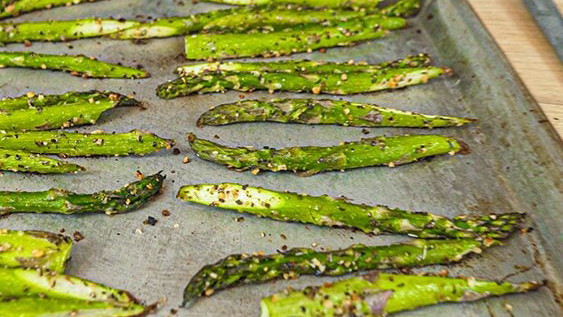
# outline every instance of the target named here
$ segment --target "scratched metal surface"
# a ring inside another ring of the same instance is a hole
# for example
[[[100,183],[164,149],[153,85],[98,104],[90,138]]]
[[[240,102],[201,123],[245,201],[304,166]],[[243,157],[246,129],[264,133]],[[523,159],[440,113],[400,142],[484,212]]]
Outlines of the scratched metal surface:
[[[6,173],[0,177],[0,190],[43,190],[54,186],[84,192],[117,188],[133,180],[136,169],[148,174],[163,170],[168,176],[165,190],[157,199],[141,210],[112,217],[101,215],[72,216],[50,215],[14,215],[0,220],[0,228],[79,231],[86,237],[75,245],[68,273],[129,290],[148,304],[166,298],[166,304],[156,315],[165,317],[180,303],[183,287],[200,267],[232,253],[260,251],[271,253],[286,245],[290,247],[309,246],[314,242],[325,248],[340,248],[355,243],[381,245],[409,239],[392,235],[374,237],[351,231],[277,222],[245,215],[245,222],[236,222],[237,214],[177,201],[174,197],[180,185],[207,182],[238,182],[278,189],[314,194],[345,195],[357,202],[387,205],[451,216],[459,214],[520,211],[530,213],[529,223],[536,231],[509,239],[506,246],[490,249],[481,256],[449,268],[452,274],[499,280],[526,267],[530,269],[511,277],[510,281],[550,279],[550,286],[530,294],[488,299],[472,304],[440,305],[404,313],[399,316],[560,316],[553,290],[561,287],[562,258],[559,250],[562,240],[560,180],[561,143],[535,103],[465,1],[437,0],[429,3],[409,29],[397,32],[386,38],[350,48],[342,48],[292,57],[334,61],[361,60],[376,62],[399,58],[409,53],[430,52],[438,64],[450,66],[458,72],[455,76],[395,92],[349,96],[345,100],[369,102],[428,113],[474,117],[481,121],[468,127],[430,131],[407,129],[371,129],[369,134],[440,133],[457,137],[471,145],[472,153],[464,156],[445,157],[394,168],[367,168],[344,173],[336,172],[303,178],[290,174],[265,173],[257,176],[227,170],[220,166],[194,158],[184,138],[186,132],[194,131],[201,137],[212,138],[216,135],[226,144],[263,146],[328,145],[364,137],[360,129],[330,126],[319,127],[276,124],[242,124],[225,127],[195,128],[196,118],[212,105],[239,100],[240,92],[186,97],[168,101],[158,99],[154,92],[157,85],[174,77],[174,67],[184,64],[182,38],[153,40],[141,45],[104,39],[83,40],[65,44],[10,45],[0,50],[31,50],[48,53],[84,53],[106,61],[145,66],[154,76],[146,80],[87,80],[56,72],[14,69],[0,69],[0,96],[15,96],[31,91],[39,93],[61,93],[72,90],[105,89],[130,94],[145,102],[146,110],[118,109],[105,116],[98,126],[79,129],[86,132],[98,129],[121,132],[137,128],[178,140],[182,155],[173,155],[170,151],[144,157],[85,159],[72,159],[88,169],[88,173],[71,176],[43,176]],[[168,0],[151,1],[115,0],[38,12],[22,16],[16,20],[68,19],[93,16],[134,18],[140,15],[163,16],[182,15],[219,8],[219,5]],[[189,310],[179,310],[178,316],[258,316],[259,298],[286,288],[320,284],[329,279],[307,277],[294,281],[236,288],[202,300]],[[155,227],[142,225],[148,215],[159,219]],[[265,92],[244,94],[248,98],[272,97]],[[310,97],[280,92],[275,97]],[[191,164],[181,164],[185,154],[193,158]],[[160,215],[164,208],[173,214],[166,219]],[[144,234],[134,233],[139,227]],[[427,270],[443,270],[438,266]]]

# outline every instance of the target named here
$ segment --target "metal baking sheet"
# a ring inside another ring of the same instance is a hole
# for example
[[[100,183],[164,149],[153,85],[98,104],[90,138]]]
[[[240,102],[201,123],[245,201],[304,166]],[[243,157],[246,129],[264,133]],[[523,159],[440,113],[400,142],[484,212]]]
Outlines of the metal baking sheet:
[[[267,123],[195,128],[196,118],[211,106],[242,98],[297,97],[316,97],[303,94],[256,92],[248,95],[237,92],[186,97],[168,101],[155,97],[156,85],[175,77],[172,70],[183,63],[183,40],[179,38],[153,40],[140,44],[103,39],[84,40],[67,43],[35,43],[30,47],[11,45],[0,50],[30,50],[48,53],[79,53],[129,65],[143,64],[152,74],[152,78],[145,80],[100,80],[76,78],[63,73],[17,69],[0,69],[0,96],[16,96],[31,91],[38,93],[62,93],[72,90],[106,89],[134,95],[145,103],[147,109],[118,109],[103,117],[99,125],[80,129],[124,132],[136,128],[155,132],[162,136],[177,139],[181,155],[173,155],[170,151],[144,157],[72,159],[88,169],[88,173],[69,176],[44,176],[7,173],[0,176],[0,190],[43,190],[54,186],[84,192],[116,188],[134,180],[136,169],[148,174],[163,170],[168,176],[166,188],[160,197],[141,210],[118,216],[92,215],[76,216],[20,214],[0,219],[0,228],[79,231],[86,237],[74,247],[68,273],[129,290],[147,303],[166,302],[156,315],[166,316],[179,305],[184,286],[200,267],[233,253],[262,251],[270,254],[283,247],[312,246],[335,249],[355,243],[379,245],[408,240],[399,236],[370,236],[352,231],[278,222],[245,215],[243,223],[234,220],[242,215],[178,201],[174,197],[180,185],[207,182],[239,182],[282,190],[349,197],[360,203],[380,204],[453,216],[465,213],[525,212],[530,215],[528,225],[536,230],[524,235],[517,234],[503,247],[496,247],[459,265],[447,267],[451,274],[510,281],[549,280],[548,286],[529,294],[487,299],[476,303],[439,305],[397,315],[399,316],[560,316],[561,312],[556,300],[563,272],[561,198],[561,141],[466,1],[436,0],[426,2],[424,9],[407,30],[395,32],[385,39],[373,41],[350,48],[340,48],[292,57],[332,61],[363,60],[374,63],[399,58],[411,53],[430,52],[437,64],[452,67],[457,72],[453,77],[435,80],[428,84],[391,92],[350,96],[346,100],[376,103],[421,112],[478,118],[479,122],[468,127],[429,131],[409,129],[370,129],[369,135],[415,133],[440,133],[457,137],[470,145],[472,153],[464,156],[444,157],[394,168],[381,167],[329,173],[303,178],[288,173],[251,175],[232,171],[194,157],[185,140],[185,133],[190,132],[234,146],[243,145],[264,146],[329,145],[365,137],[361,129],[331,126],[308,126]],[[135,18],[141,16],[164,16],[181,15],[221,8],[217,5],[168,0],[151,1],[116,0],[36,12],[15,20],[68,19],[93,16]],[[177,316],[259,316],[259,298],[284,289],[322,283],[330,278],[305,277],[294,281],[235,288],[200,301],[189,310],[180,309]],[[142,225],[149,215],[159,219],[155,226]],[[183,156],[191,156],[192,163],[182,164]],[[166,208],[173,214],[166,218],[160,214]],[[425,270],[443,270],[439,266]]]

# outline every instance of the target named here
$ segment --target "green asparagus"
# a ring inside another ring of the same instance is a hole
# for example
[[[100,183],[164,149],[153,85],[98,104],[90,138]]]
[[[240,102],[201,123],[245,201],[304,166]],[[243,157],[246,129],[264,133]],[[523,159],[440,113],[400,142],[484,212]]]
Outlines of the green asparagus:
[[[44,298],[38,297],[17,297],[13,298],[7,297],[6,298],[0,297],[0,316],[19,316],[29,317],[74,316],[79,317],[83,316],[94,317],[115,317],[142,316],[146,313],[146,309],[142,306],[137,304],[120,305],[108,302],[77,300],[53,298]]]
[[[4,229],[0,229],[0,267],[6,267],[11,268],[20,267],[49,270],[54,272],[63,273],[66,263],[70,256],[72,245],[72,240],[63,235],[39,231],[15,231]]]
[[[246,284],[259,283],[281,279],[295,279],[302,275],[331,276],[337,276],[364,270],[398,268],[458,262],[470,254],[481,252],[481,243],[475,240],[463,239],[456,240],[416,240],[409,243],[384,246],[374,246],[354,245],[346,249],[324,252],[303,248],[296,248],[278,254],[266,255],[252,255],[242,254],[232,255],[214,264],[203,267],[190,281],[184,292],[184,305],[188,306],[194,303],[198,297],[205,295],[209,296],[219,290]]]
[[[273,32],[257,32],[245,34],[234,33],[224,34],[198,34],[185,37],[186,57],[191,60],[199,60],[250,57],[272,57],[310,51],[322,48],[353,45],[359,42],[383,37],[391,30],[402,28],[406,27],[406,20],[399,18],[392,18],[377,15],[373,16],[367,16],[357,20],[337,23],[329,27],[321,26],[309,26],[299,27],[288,30]]]
[[[178,198],[185,201],[248,213],[277,220],[306,223],[324,226],[334,226],[358,229],[366,233],[398,233],[423,238],[469,238],[473,239],[492,238],[504,238],[517,229],[523,222],[525,215],[517,213],[495,214],[480,216],[461,216],[450,219],[445,217],[423,212],[414,212],[382,206],[373,206],[353,204],[342,199],[337,199],[326,196],[312,196],[287,192],[282,192],[244,185],[229,183],[203,184],[184,186],[179,191]]]
[[[25,96],[0,100],[0,130],[12,130],[16,131],[56,129],[88,124],[95,124],[102,113],[115,107],[130,105],[139,105],[140,103],[135,100],[116,93],[91,91],[83,93],[69,93],[62,95],[47,96],[30,93]]]
[[[65,157],[88,156],[114,156],[143,155],[165,149],[170,149],[174,144],[174,140],[163,139],[151,133],[146,133],[135,130],[128,133],[117,133],[113,134],[100,132],[88,133],[63,132],[55,131],[11,132],[4,132],[0,131],[0,149],[11,150],[19,150],[39,154],[55,154]]]
[[[78,165],[66,162],[21,151],[8,150],[0,149],[0,171],[23,172],[45,174],[53,174],[76,173],[83,171],[85,169]]]
[[[107,302],[115,304],[125,304],[136,303],[136,301],[130,294],[125,291],[113,289],[109,287],[86,280],[58,273],[33,269],[15,268],[0,268],[0,295],[6,297],[30,297],[44,295],[50,298],[56,298]]]
[[[293,73],[255,73],[227,72],[220,74],[210,74],[199,77],[181,77],[175,80],[160,85],[157,90],[157,95],[162,98],[168,99],[200,93],[224,92],[229,89],[245,92],[259,90],[297,92],[307,92],[340,95],[346,95],[379,91],[399,88],[426,83],[430,79],[449,73],[449,68],[427,67],[425,68],[408,68],[388,70],[378,74],[360,72],[339,75],[335,74]]]
[[[0,192],[0,213],[6,214],[17,213],[40,213],[45,212],[65,214],[104,213],[109,215],[124,213],[138,208],[144,205],[152,198],[159,194],[162,188],[165,177],[159,173],[145,178],[127,185],[120,189],[113,191],[103,191],[92,194],[78,194],[62,189],[51,189],[46,191],[36,192]]]
[[[267,63],[230,63],[226,64],[208,63],[182,67],[177,70],[183,77],[160,85],[157,90],[157,94],[162,98],[168,99],[198,93],[223,92],[229,89],[241,91],[267,90],[271,92],[278,91],[324,93],[342,95],[379,91],[389,89],[393,89],[425,83],[429,80],[452,72],[447,68],[429,66],[429,57],[425,55],[419,55],[392,62],[388,62],[375,65],[334,63],[303,61],[287,61]]]
[[[255,175],[261,170],[276,171],[289,171],[298,172],[305,176],[309,176],[323,171],[342,170],[380,165],[387,165],[391,167],[416,161],[423,158],[437,155],[446,154],[454,155],[463,149],[463,145],[453,138],[437,135],[409,135],[389,137],[373,137],[329,147],[317,147],[313,146],[278,149],[269,148],[260,150],[244,147],[233,148],[225,146],[203,139],[199,139],[193,134],[188,134],[188,140],[192,148],[200,158],[242,171],[251,169]]]
[[[326,284],[320,287],[309,287],[303,290],[292,290],[261,299],[262,317],[293,316],[372,316],[376,317],[444,302],[469,302],[492,296],[497,296],[516,293],[522,293],[535,290],[542,285],[535,282],[528,282],[517,284],[478,280],[471,278],[453,278],[434,276],[400,275],[395,274],[374,273],[364,276]]]
[[[383,0],[280,0],[282,1],[274,0],[206,0],[204,1],[236,5],[266,5],[289,4],[300,5],[308,7],[329,8],[364,8],[373,9]]]
[[[300,61],[289,60],[277,62],[248,62],[244,63],[236,62],[223,62],[201,63],[192,64],[179,67],[176,71],[180,76],[202,76],[211,73],[238,72],[255,72],[288,73],[305,74],[309,73],[320,74],[347,74],[359,72],[363,72],[375,74],[381,73],[387,70],[407,68],[421,68],[431,66],[431,59],[429,55],[425,54],[419,54],[417,55],[411,55],[399,60],[370,65],[365,63],[357,63],[352,61],[345,63],[324,62],[304,60]]]
[[[0,0],[0,19],[8,17],[17,16],[23,13],[43,9],[47,9],[58,6],[65,6],[87,2],[94,2],[100,0],[71,0],[73,1],[65,0]]]
[[[87,78],[145,78],[151,76],[147,72],[141,69],[131,68],[99,61],[95,59],[81,55],[53,55],[28,52],[0,52],[0,68],[7,67],[18,67],[40,69],[46,69],[66,71],[75,76],[81,76]]]
[[[13,43],[29,41],[64,41],[96,37],[107,35],[140,25],[142,23],[135,21],[124,21],[109,19],[90,18],[71,21],[45,21],[17,23],[0,23],[0,42],[5,43]]]
[[[358,18],[364,17],[367,13],[354,11],[317,10],[305,9],[294,10],[280,7],[270,8],[256,7],[258,8],[240,8],[214,11],[183,17],[175,17],[159,19],[138,25],[110,35],[114,39],[132,39],[155,38],[201,33],[240,33],[252,31],[263,31],[267,32],[280,31],[291,27],[307,25],[315,25],[337,21],[343,22]]]
[[[270,101],[254,100],[245,100],[234,103],[221,105],[212,108],[203,114],[198,120],[198,126],[211,125],[224,125],[242,122],[257,122],[266,121],[286,123],[319,124],[335,124],[347,126],[372,127],[408,127],[433,128],[455,126],[459,126],[475,121],[471,119],[452,117],[427,115],[393,109],[370,104],[331,100],[299,99],[275,99]]]

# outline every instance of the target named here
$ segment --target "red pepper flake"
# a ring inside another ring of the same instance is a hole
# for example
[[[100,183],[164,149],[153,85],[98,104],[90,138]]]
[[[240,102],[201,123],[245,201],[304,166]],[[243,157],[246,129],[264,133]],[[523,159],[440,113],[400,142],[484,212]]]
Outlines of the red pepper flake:
[[[145,174],[141,173],[138,169],[135,173],[137,179],[140,180],[144,179],[144,175]]]
[[[165,209],[166,210],[162,210],[162,215],[165,217],[167,217],[171,215],[171,212],[169,210]]]

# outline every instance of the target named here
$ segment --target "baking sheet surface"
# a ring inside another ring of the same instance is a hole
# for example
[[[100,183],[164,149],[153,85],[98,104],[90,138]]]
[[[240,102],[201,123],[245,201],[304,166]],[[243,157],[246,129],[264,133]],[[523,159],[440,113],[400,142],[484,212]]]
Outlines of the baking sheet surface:
[[[408,29],[396,32],[385,38],[349,48],[328,49],[326,53],[299,54],[292,57],[331,61],[363,60],[374,63],[401,58],[408,54],[427,52],[434,56],[436,64],[454,68],[457,75],[399,91],[342,97],[348,101],[367,102],[425,113],[473,117],[481,121],[467,127],[435,130],[397,129],[369,129],[369,136],[411,133],[439,133],[456,137],[468,143],[472,150],[470,155],[444,157],[394,168],[381,167],[326,173],[304,178],[288,173],[252,175],[228,170],[221,166],[195,158],[184,138],[187,132],[233,146],[243,145],[280,147],[303,145],[331,145],[366,137],[361,128],[293,125],[266,123],[196,128],[196,118],[211,106],[247,98],[320,97],[304,94],[255,92],[251,94],[236,92],[161,100],[155,94],[156,85],[175,77],[173,70],[184,63],[182,38],[150,40],[140,44],[103,39],[84,40],[67,43],[35,43],[30,47],[10,45],[0,50],[30,50],[46,53],[84,54],[111,62],[144,66],[153,76],[145,80],[100,80],[76,78],[64,73],[18,69],[0,69],[0,97],[17,96],[30,91],[49,94],[96,89],[131,94],[144,102],[147,109],[117,109],[104,116],[98,125],[78,129],[82,131],[102,130],[123,132],[138,128],[178,140],[179,156],[167,151],[145,157],[70,159],[89,169],[85,174],[66,176],[43,176],[6,173],[0,177],[0,190],[43,190],[56,186],[84,193],[116,188],[134,180],[137,169],[148,175],[163,170],[168,177],[165,189],[161,196],[141,210],[111,217],[103,215],[70,216],[21,214],[0,219],[0,227],[72,232],[80,231],[86,238],[76,243],[67,273],[128,290],[148,304],[159,301],[166,303],[157,316],[166,316],[179,305],[184,287],[199,268],[233,253],[261,251],[272,254],[283,247],[305,247],[318,244],[317,248],[334,249],[357,243],[380,245],[409,240],[399,236],[370,236],[352,231],[278,222],[182,202],[175,199],[176,191],[184,184],[219,182],[238,182],[280,190],[349,197],[358,203],[380,204],[450,216],[468,213],[526,212],[530,214],[529,224],[537,230],[526,235],[517,234],[507,241],[507,246],[494,248],[459,265],[447,267],[451,274],[499,280],[521,270],[510,281],[550,279],[550,286],[529,294],[489,299],[470,304],[439,305],[397,315],[407,316],[559,316],[560,311],[552,293],[559,285],[562,258],[557,251],[562,242],[560,179],[561,143],[545,124],[543,115],[508,65],[465,1],[436,0],[427,2],[423,11]],[[90,16],[136,18],[147,16],[176,16],[215,9],[223,6],[187,1],[113,0],[43,11],[25,15],[14,20],[71,19]],[[177,316],[259,316],[259,298],[282,290],[290,285],[297,288],[322,283],[330,278],[304,277],[294,281],[235,288],[200,301],[189,310],[180,309]],[[155,226],[143,225],[149,215],[159,219]],[[182,164],[184,156],[192,157],[191,164]],[[165,208],[171,212],[170,218],[160,215]],[[425,270],[437,271],[445,268],[438,266]]]

